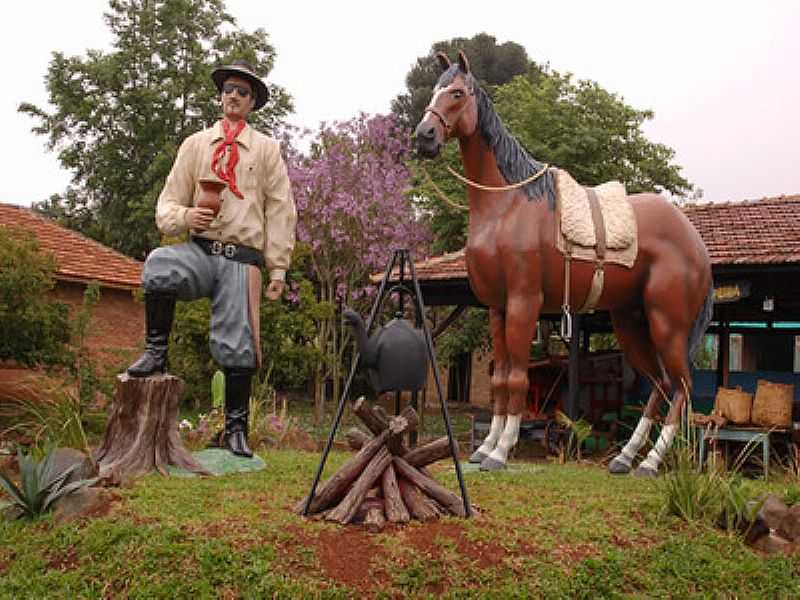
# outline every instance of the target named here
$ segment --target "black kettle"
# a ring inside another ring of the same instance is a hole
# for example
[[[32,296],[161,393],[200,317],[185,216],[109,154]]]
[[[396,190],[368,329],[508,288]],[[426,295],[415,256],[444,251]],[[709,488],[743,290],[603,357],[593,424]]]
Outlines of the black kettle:
[[[376,331],[368,338],[363,319],[358,313],[346,307],[343,311],[343,321],[352,328],[360,355],[360,368],[365,369],[370,383],[378,394],[389,391],[421,391],[425,386],[428,369],[428,358],[426,344],[422,331],[413,327],[407,319],[395,318]]]

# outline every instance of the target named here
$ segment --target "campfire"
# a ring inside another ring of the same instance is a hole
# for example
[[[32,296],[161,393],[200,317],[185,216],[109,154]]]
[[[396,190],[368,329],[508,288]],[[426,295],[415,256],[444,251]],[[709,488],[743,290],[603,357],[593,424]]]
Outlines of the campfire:
[[[413,519],[425,521],[437,518],[441,515],[467,516],[463,500],[436,481],[425,468],[429,465],[451,455],[449,439],[445,436],[412,449],[403,440],[404,434],[415,430],[418,424],[418,416],[412,407],[406,407],[398,416],[390,417],[378,407],[371,406],[362,396],[352,404],[352,409],[370,433],[354,428],[346,433],[348,443],[357,453],[320,486],[309,503],[307,496],[294,507],[297,512],[341,524],[364,523],[370,531],[380,531],[386,523],[406,523]]]

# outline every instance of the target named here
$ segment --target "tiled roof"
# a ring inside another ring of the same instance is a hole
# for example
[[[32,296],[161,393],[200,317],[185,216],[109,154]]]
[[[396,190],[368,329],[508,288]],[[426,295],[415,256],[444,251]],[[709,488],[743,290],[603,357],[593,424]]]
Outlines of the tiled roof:
[[[800,194],[749,201],[687,205],[682,209],[703,238],[713,265],[800,263]]]
[[[467,277],[465,258],[465,248],[458,251],[431,258],[421,263],[415,263],[417,277],[422,280],[439,280],[462,279]]]
[[[28,208],[0,203],[0,226],[19,227],[37,239],[41,250],[53,254],[57,263],[56,279],[83,282],[95,280],[105,286],[124,288],[136,288],[140,286],[143,264],[40,215]]]
[[[749,201],[695,204],[681,207],[700,234],[706,245],[713,265],[800,263],[800,194]],[[465,279],[467,275],[464,253],[464,249],[416,263],[417,277],[422,280],[442,280]]]

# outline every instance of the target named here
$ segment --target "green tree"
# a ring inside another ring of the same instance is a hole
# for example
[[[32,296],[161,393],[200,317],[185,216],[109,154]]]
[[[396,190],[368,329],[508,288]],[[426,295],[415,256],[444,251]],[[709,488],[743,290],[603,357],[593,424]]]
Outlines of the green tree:
[[[651,110],[639,110],[627,105],[621,97],[609,92],[593,81],[583,80],[573,82],[571,75],[562,75],[554,71],[548,71],[542,76],[520,76],[496,90],[494,94],[496,109],[507,127],[534,157],[568,170],[581,184],[596,185],[613,179],[623,182],[630,193],[667,190],[675,194],[687,194],[693,187],[680,174],[680,167],[673,163],[674,151],[666,146],[648,141],[642,130],[643,123],[655,116]]]
[[[52,300],[48,294],[54,287],[55,260],[50,256],[40,253],[37,242],[31,239],[28,233],[0,226],[0,360],[12,360],[28,366],[39,364],[51,365],[61,363],[66,357],[66,344],[69,340],[68,311],[66,304]]]
[[[485,33],[481,33],[470,38],[455,38],[434,43],[426,56],[418,57],[406,77],[406,92],[399,95],[392,101],[392,112],[406,128],[413,129],[420,120],[431,97],[431,91],[441,73],[435,54],[440,51],[454,58],[459,50],[463,50],[469,58],[471,69],[483,86],[496,86],[506,83],[516,76],[527,73],[531,68],[538,69],[529,59],[525,50],[522,46],[513,42],[497,43],[495,37]]]
[[[19,111],[39,121],[32,131],[48,137],[47,148],[58,152],[59,162],[73,173],[71,185],[63,194],[55,195],[38,205],[39,210],[126,254],[142,259],[160,240],[153,222],[154,206],[182,139],[219,119],[218,95],[209,75],[215,66],[237,59],[248,60],[263,77],[271,71],[276,54],[264,29],[245,32],[226,11],[223,0],[111,0],[105,18],[112,35],[112,51],[88,50],[84,57],[70,57],[55,51],[45,78],[53,113],[29,103],[20,104]],[[281,87],[270,85],[270,102],[250,119],[255,128],[271,130],[293,109],[289,95]]]
[[[424,109],[430,100],[432,90],[441,74],[439,63],[435,58],[436,53],[441,51],[454,59],[460,49],[470,58],[471,71],[490,96],[495,88],[512,80],[517,75],[528,74],[535,79],[541,72],[540,66],[530,60],[524,48],[515,42],[497,43],[496,38],[486,33],[481,33],[470,38],[459,37],[435,42],[425,56],[418,57],[406,77],[406,91],[395,98],[392,103],[392,112],[407,129],[412,130],[422,118]],[[456,145],[451,144],[445,148],[442,155],[434,164],[418,161],[411,161],[415,194],[418,200],[418,206],[423,210],[430,222],[431,231],[435,232],[431,249],[434,254],[458,250],[463,247],[466,241],[467,213],[446,204],[428,180],[428,174],[438,189],[457,204],[465,204],[463,186],[446,172],[445,167],[460,168],[460,156]]]

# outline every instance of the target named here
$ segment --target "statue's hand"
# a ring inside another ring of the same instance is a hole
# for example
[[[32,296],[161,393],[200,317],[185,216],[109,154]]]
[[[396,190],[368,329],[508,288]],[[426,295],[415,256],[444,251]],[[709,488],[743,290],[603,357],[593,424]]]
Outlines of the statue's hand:
[[[214,214],[212,210],[208,208],[198,208],[195,207],[187,209],[184,219],[189,228],[198,231],[204,231],[210,226],[211,222],[214,218]]]
[[[265,291],[265,295],[267,299],[272,301],[276,300],[280,297],[284,290],[285,286],[285,282],[281,280],[271,280],[268,286]]]

